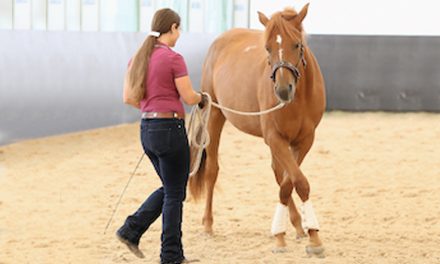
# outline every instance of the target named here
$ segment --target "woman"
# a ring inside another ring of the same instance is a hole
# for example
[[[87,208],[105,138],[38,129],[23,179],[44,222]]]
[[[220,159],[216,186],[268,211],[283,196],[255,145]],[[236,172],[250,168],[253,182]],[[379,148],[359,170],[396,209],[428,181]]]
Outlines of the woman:
[[[171,49],[176,43],[180,35],[180,16],[171,9],[161,9],[155,13],[152,23],[152,30],[144,44],[146,56],[143,55],[145,67],[144,96],[140,103],[126,102],[142,110],[141,133],[141,140],[144,151],[151,161],[163,185],[149,196],[137,211],[132,215],[128,216],[124,224],[116,233],[117,238],[126,245],[137,257],[144,258],[143,254],[138,247],[141,236],[162,213],[161,263],[188,263],[184,256],[183,248],[181,239],[182,235],[181,227],[183,202],[186,195],[186,187],[189,173],[190,155],[184,121],[185,113],[180,98],[187,104],[192,105],[198,104],[201,108],[206,102],[206,98],[193,90],[192,86],[183,57]]]

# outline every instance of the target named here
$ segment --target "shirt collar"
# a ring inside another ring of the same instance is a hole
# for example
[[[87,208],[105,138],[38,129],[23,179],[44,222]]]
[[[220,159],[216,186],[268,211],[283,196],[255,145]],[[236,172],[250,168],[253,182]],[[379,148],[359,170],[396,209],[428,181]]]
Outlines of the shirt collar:
[[[170,47],[162,42],[158,41],[157,45],[156,43],[155,46],[156,47],[162,48],[171,49]]]

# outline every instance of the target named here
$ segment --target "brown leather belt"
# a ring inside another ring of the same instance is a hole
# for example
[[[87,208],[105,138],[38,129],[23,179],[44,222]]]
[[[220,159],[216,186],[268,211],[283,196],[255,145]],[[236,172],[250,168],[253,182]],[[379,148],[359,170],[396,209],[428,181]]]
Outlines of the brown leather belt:
[[[143,112],[142,115],[142,119],[149,119],[166,118],[170,118],[185,119],[185,115],[181,113],[173,112]]]

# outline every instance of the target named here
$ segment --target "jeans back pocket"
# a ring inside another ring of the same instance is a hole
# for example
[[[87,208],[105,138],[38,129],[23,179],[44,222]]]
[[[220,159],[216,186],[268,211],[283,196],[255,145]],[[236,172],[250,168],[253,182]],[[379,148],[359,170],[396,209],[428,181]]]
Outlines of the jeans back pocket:
[[[147,145],[148,149],[157,155],[162,155],[169,151],[171,147],[171,128],[152,128],[147,130]]]

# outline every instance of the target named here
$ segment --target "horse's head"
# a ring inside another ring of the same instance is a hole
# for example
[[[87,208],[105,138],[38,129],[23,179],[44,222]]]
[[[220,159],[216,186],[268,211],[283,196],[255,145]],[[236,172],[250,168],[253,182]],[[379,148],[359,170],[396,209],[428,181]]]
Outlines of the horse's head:
[[[304,56],[304,45],[305,43],[302,22],[306,15],[309,4],[306,4],[298,14],[294,9],[288,8],[281,12],[276,12],[269,20],[263,13],[258,12],[260,21],[265,27],[265,46],[268,53],[268,59],[269,63],[272,68],[272,73],[271,77],[274,82],[275,92],[276,96],[283,102],[289,102],[293,100],[296,90],[296,85],[300,77],[300,71],[299,67],[306,67],[306,62]]]

